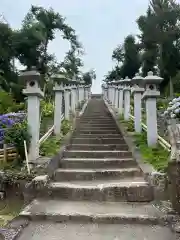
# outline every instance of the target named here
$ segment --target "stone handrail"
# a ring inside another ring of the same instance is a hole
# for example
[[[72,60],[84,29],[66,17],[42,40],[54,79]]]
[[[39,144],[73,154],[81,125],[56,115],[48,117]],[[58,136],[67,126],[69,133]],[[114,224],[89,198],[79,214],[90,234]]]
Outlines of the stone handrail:
[[[40,145],[46,141],[53,132],[54,130],[54,125],[40,138],[39,142],[39,146]],[[65,120],[64,119],[64,115],[62,115],[61,121]]]
[[[40,145],[46,141],[53,132],[54,130],[54,124],[41,138],[39,141],[39,145]],[[85,101],[79,114],[80,117],[86,108],[89,100]],[[62,121],[63,121],[65,117],[63,113],[61,120]]]
[[[158,134],[158,141],[161,146],[166,150],[169,152],[171,151],[171,145],[164,139],[160,136]],[[147,132],[147,126],[143,123],[141,123],[143,130]],[[130,119],[134,121],[134,115],[133,117],[130,113]]]

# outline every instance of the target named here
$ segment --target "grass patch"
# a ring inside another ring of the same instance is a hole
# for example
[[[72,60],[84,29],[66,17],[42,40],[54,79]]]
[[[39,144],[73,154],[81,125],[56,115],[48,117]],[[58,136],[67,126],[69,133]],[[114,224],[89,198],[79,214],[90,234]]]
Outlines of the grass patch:
[[[147,142],[147,135],[144,131],[142,134],[135,134],[135,143],[138,148],[139,148],[145,162],[152,164],[153,167],[157,170],[161,172],[166,172],[168,164],[168,162],[169,152],[167,151],[158,144],[156,148],[152,148],[148,147]]]
[[[134,132],[134,124],[133,120],[129,120],[129,121],[124,120],[123,116],[122,115],[118,118],[120,119],[120,123],[122,123],[125,127],[128,132]]]
[[[135,143],[136,145],[139,149],[145,162],[149,163],[158,171],[162,172],[166,172],[168,164],[168,162],[169,152],[167,151],[162,147],[158,144],[156,148],[154,148],[148,147],[147,142],[147,136],[146,132],[143,131],[141,134],[134,134]],[[120,121],[125,127],[128,132],[134,132],[134,124],[133,120],[126,121],[121,119]]]

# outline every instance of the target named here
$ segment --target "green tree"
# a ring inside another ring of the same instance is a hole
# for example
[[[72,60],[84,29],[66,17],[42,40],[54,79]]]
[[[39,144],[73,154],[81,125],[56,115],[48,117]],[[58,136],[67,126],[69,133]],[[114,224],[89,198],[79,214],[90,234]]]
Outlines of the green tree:
[[[91,85],[93,80],[97,79],[96,78],[96,75],[94,70],[92,68],[90,71],[83,73],[83,74],[82,78],[86,85]]]

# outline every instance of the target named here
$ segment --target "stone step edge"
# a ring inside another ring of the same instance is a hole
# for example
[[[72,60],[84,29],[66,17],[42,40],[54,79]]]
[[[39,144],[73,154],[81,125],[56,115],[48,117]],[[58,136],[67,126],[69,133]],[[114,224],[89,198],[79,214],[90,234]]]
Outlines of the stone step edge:
[[[114,162],[113,161],[117,162],[128,161],[132,161],[137,162],[132,158],[84,158],[86,157],[82,158],[71,158],[67,157],[66,159],[66,157],[60,160],[64,162],[67,161],[72,161],[76,162],[80,161],[91,162],[91,161],[94,162],[98,161],[98,162],[102,161],[103,162],[112,162],[110,161]]]
[[[100,214],[92,215],[78,214],[74,215],[68,214],[67,215],[55,214],[54,213],[50,214],[41,213],[32,215],[27,213],[20,213],[21,218],[22,217],[27,217],[31,220],[33,221],[41,220],[45,220],[58,222],[62,222],[73,221],[78,222],[105,223],[109,223],[116,224],[114,223],[124,224],[128,223],[137,224],[145,224],[160,225],[164,226],[168,224],[168,223],[172,221],[173,217],[171,216],[154,217],[146,215],[129,215],[131,214],[123,215],[114,215],[106,214],[106,216],[104,216]]]
[[[79,153],[78,152],[85,153],[89,152],[88,153],[90,152],[91,153],[110,153],[108,152],[112,153],[110,152],[117,153],[125,153],[129,152],[130,154],[130,151],[126,150],[106,150],[108,151],[104,150],[96,150],[98,151],[94,150],[69,150],[65,151],[68,153],[69,152],[75,152]]]
[[[122,182],[121,184],[119,180],[119,183],[108,183],[108,180],[106,181],[107,183],[105,184],[101,183],[92,185],[87,185],[85,184],[89,181],[77,181],[75,180],[70,182],[65,181],[57,182],[50,182],[47,186],[48,190],[68,189],[77,189],[78,187],[78,190],[99,190],[101,191],[106,189],[115,188],[123,189],[126,188],[132,188],[147,187],[151,187],[148,182],[144,181],[146,180],[139,182]],[[96,182],[96,180],[92,181],[95,182]]]
[[[96,148],[97,144],[93,144],[91,143],[87,144],[83,144],[82,142],[82,144],[78,143],[79,144],[73,143],[69,145],[73,147],[74,146],[80,146],[85,147],[85,146],[89,147],[87,146],[94,147],[95,146]],[[121,143],[113,144],[104,144],[100,143],[102,144],[98,144],[98,146],[105,146],[103,147],[112,146],[129,146],[125,143]]]
[[[118,173],[127,172],[136,172],[134,171],[140,172],[140,169],[138,168],[115,168],[113,169],[109,168],[111,169],[107,168],[109,169],[105,168],[107,169],[100,168],[94,169],[96,168],[90,169],[91,168],[86,169],[82,168],[76,168],[78,169],[74,168],[73,169],[71,168],[60,168],[56,169],[55,173],[62,173],[60,172],[67,173],[96,173],[113,172],[117,172],[115,173],[120,172]]]

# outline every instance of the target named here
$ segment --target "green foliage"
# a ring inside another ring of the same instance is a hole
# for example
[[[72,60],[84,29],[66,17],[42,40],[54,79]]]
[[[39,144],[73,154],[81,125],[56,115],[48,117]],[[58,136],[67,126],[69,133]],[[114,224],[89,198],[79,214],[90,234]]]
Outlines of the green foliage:
[[[84,73],[83,76],[83,80],[85,83],[85,85],[91,85],[93,80],[96,79],[96,75],[94,70],[90,70],[90,71]]]
[[[135,141],[134,141],[136,145],[139,149],[145,162],[152,164],[153,167],[157,170],[163,172],[165,172],[168,164],[168,159],[169,155],[168,151],[165,150],[158,144],[156,148],[152,148],[148,147],[147,142],[147,136],[146,132],[143,131],[142,134],[134,134],[133,136]],[[134,123],[132,120],[126,121],[122,119],[122,116],[120,116],[120,121],[125,127],[127,132],[134,132]]]
[[[131,35],[128,35],[125,39],[123,45],[121,46],[118,45],[118,47],[114,49],[112,56],[112,59],[117,61],[117,66],[115,66],[115,68],[108,72],[108,73],[106,76],[106,81],[119,80],[128,76],[129,77],[131,78],[135,76],[135,74],[139,71],[140,65],[140,60],[139,47],[135,40],[135,37]]]
[[[70,131],[71,127],[71,125],[69,121],[67,120],[63,120],[61,127],[61,135],[59,136],[50,136],[40,147],[40,155],[43,156],[51,157],[57,154],[60,149],[62,138],[63,140],[63,136],[64,136]]]
[[[14,98],[13,97],[11,93],[6,92],[2,90],[0,92],[0,114],[3,114],[11,112],[16,112],[20,111],[25,110],[25,103],[21,102],[22,103],[16,103]]]
[[[62,137],[60,136],[52,136],[48,138],[40,147],[40,155],[43,156],[51,157],[57,154],[60,148],[61,140]]]
[[[8,128],[5,134],[5,143],[9,144],[13,144],[15,147],[19,156],[19,163],[21,163],[23,162],[25,158],[24,141],[25,139],[27,146],[27,150],[29,149],[30,141],[31,137],[29,132],[28,125],[26,121],[25,121],[21,123],[16,123],[11,127]]]
[[[3,114],[8,112],[11,108],[11,107],[15,105],[14,99],[13,98],[11,94],[4,91],[0,91],[0,114]]]
[[[41,110],[41,116],[42,118],[47,117],[53,117],[54,111],[54,106],[52,102],[42,100],[40,104]]]
[[[48,93],[52,98],[52,86],[50,77],[55,73],[59,73],[64,63],[64,68],[68,76],[73,77],[80,72],[80,68],[83,64],[80,58],[81,48],[82,47],[77,37],[74,29],[66,23],[66,19],[52,8],[46,9],[42,7],[32,6],[22,22],[22,26],[17,30],[12,29],[8,24],[0,22],[0,54],[1,58],[0,65],[0,87],[7,92],[11,92],[17,102],[21,102],[24,98],[22,91],[24,84],[20,80],[15,65],[15,60],[18,59],[22,65],[29,69],[33,66],[40,72],[42,77],[40,83],[42,89],[48,82],[48,86],[45,92],[46,96]],[[57,30],[61,33],[62,38],[69,41],[71,50],[68,53],[63,63],[57,62],[56,57],[52,54],[48,53],[48,46],[50,42],[54,40]]]
[[[167,109],[169,101],[165,99],[158,99],[157,102],[157,109],[159,110],[163,110]]]
[[[120,117],[120,122],[125,124],[126,130],[129,132],[134,132],[134,124],[133,120],[129,120],[129,121],[124,120],[123,116]]]
[[[70,121],[66,120],[64,120],[62,121],[61,130],[62,134],[65,135],[70,131],[71,127]]]
[[[143,134],[136,134],[135,137],[135,143],[138,148],[139,148],[145,162],[152,164],[155,169],[159,171],[164,172],[167,170],[168,160],[169,155],[168,151],[164,150],[159,144],[156,148],[152,148],[148,147],[147,142],[147,136],[145,132],[141,133]]]

